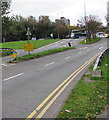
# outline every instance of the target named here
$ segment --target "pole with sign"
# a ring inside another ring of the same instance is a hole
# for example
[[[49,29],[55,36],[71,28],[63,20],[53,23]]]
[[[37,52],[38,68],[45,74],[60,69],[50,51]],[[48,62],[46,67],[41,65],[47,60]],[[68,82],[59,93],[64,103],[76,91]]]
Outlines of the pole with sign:
[[[30,34],[30,29],[28,27],[26,35],[28,36],[28,45],[29,43],[30,38],[31,32]],[[30,55],[30,51],[28,51],[29,56]],[[25,49],[25,48],[24,47],[24,49]]]
[[[34,51],[34,44],[30,43],[26,43],[25,45],[24,43],[24,51]]]

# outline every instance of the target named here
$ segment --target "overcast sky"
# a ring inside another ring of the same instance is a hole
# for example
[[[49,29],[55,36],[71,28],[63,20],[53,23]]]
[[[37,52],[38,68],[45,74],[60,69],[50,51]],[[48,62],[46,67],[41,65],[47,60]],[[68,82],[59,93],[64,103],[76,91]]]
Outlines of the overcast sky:
[[[109,1],[109,0],[13,0],[12,1],[11,9],[12,11],[10,15],[14,14],[15,15],[23,15],[21,16],[27,17],[31,15],[35,17],[36,17],[37,20],[40,15],[48,15],[53,22],[56,18],[63,17],[63,16],[71,20],[71,25],[75,25],[77,24],[77,20],[84,16],[84,1],[85,1],[86,7],[86,12],[87,16],[91,14],[94,15],[98,15],[100,19],[101,19],[105,26],[106,24],[105,16],[107,13],[107,1]]]

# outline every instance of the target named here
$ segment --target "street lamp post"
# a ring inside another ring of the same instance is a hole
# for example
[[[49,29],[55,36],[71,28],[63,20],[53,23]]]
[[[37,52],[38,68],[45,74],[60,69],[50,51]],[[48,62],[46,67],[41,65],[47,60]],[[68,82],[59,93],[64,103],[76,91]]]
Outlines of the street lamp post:
[[[85,25],[86,37],[86,42],[87,40],[87,24],[86,11],[86,4],[85,0],[84,1],[84,15]]]

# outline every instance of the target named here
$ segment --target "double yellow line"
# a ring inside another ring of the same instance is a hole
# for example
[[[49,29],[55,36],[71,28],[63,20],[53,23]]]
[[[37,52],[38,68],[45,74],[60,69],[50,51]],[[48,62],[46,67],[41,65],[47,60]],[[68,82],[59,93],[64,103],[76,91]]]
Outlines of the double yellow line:
[[[41,118],[46,112],[49,108],[59,96],[64,90],[73,80],[77,75],[91,63],[99,54],[100,56],[101,51],[100,53],[98,53],[90,59],[79,68],[74,72],[64,81],[48,96],[34,111],[28,116],[26,120],[29,119],[33,118],[37,113],[37,111],[39,111],[49,100],[49,102],[38,115],[36,118]],[[54,94],[55,94],[56,94],[55,96]],[[53,98],[53,94],[54,96]]]

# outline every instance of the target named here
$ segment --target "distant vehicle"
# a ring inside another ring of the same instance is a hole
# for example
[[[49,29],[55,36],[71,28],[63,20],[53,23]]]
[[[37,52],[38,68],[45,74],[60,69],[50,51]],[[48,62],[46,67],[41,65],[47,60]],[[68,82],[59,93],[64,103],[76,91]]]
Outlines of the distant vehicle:
[[[104,34],[105,39],[106,38],[109,38],[109,34],[105,33],[107,34]]]
[[[36,37],[32,37],[31,41],[32,40],[36,40]]]
[[[78,38],[86,38],[86,33],[72,33],[71,36],[71,38],[75,39]]]
[[[84,30],[72,30],[71,34],[71,38],[75,39],[78,38],[86,38],[86,34]]]
[[[100,38],[104,37],[104,32],[99,32],[95,35],[98,37],[102,37]]]
[[[37,39],[40,40],[45,40],[45,38],[39,38],[41,39]]]
[[[109,38],[109,29],[106,29],[104,36],[105,38]]]

